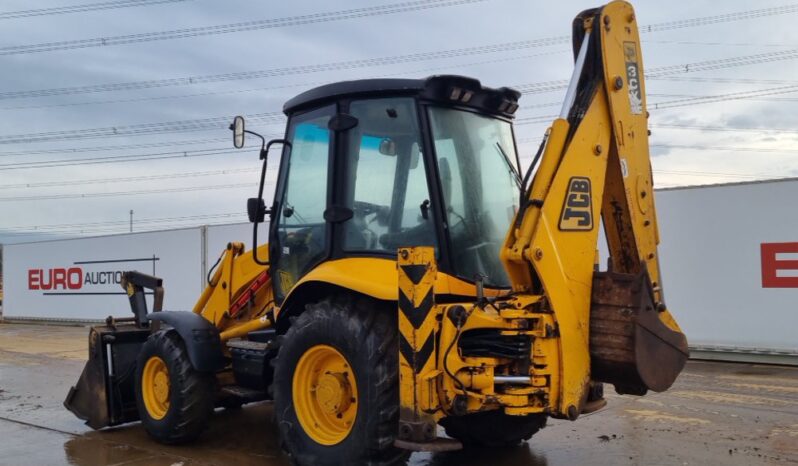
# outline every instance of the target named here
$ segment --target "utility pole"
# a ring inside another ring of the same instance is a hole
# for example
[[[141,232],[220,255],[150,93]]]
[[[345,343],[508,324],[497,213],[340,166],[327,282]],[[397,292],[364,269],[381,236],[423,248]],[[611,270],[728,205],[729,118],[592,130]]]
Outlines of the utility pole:
[[[129,211],[130,217],[130,233],[134,232],[133,231],[133,215],[134,211],[132,209]]]

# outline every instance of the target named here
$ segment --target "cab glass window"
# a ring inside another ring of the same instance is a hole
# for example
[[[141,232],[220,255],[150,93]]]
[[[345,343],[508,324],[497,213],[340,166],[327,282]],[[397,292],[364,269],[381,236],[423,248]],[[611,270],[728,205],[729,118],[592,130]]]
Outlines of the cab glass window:
[[[350,251],[367,251],[395,254],[398,247],[427,245],[432,247],[436,245],[425,166],[422,155],[415,103],[412,98],[391,98],[355,101],[350,104],[349,113],[358,119],[358,125],[348,131],[346,157],[347,163],[346,206],[353,211],[353,217],[344,223],[344,249]]]
[[[500,259],[500,252],[509,227],[518,208],[520,182],[515,164],[516,157],[511,124],[502,120],[466,111],[431,106],[429,113],[445,208],[445,212],[454,272],[465,279],[472,280],[482,277],[486,284],[501,287],[509,287],[509,281]]]
[[[330,118],[334,113],[334,107],[331,106],[292,118],[287,137],[291,143],[284,180],[283,193],[276,219],[276,247],[271,249],[275,257],[278,297],[282,297],[310,268],[325,257],[327,227],[324,217],[327,201],[328,165],[330,150],[330,131],[327,126]]]

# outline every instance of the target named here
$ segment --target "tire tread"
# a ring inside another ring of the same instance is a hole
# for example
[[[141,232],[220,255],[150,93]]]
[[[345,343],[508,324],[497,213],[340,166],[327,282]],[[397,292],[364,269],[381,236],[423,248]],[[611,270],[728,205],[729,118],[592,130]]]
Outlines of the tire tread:
[[[195,371],[191,364],[184,345],[177,333],[169,330],[160,330],[149,337],[143,348],[138,362],[136,392],[140,417],[149,435],[164,444],[177,444],[189,442],[197,438],[205,428],[213,411],[214,404],[213,389],[215,382],[213,374]],[[162,420],[158,421],[149,418],[144,407],[140,392],[141,379],[140,373],[146,360],[152,355],[157,355],[163,359],[169,367],[170,377],[170,410]],[[172,392],[175,387],[177,392]]]

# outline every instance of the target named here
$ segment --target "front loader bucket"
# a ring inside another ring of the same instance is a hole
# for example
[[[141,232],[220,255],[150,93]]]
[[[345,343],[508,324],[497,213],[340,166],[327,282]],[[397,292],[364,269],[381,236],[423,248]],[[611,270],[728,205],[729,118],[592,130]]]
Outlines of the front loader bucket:
[[[597,271],[594,275],[592,296],[590,330],[590,348],[592,379],[613,384],[618,393],[644,395],[649,389],[659,393],[669,388],[682,370],[689,355],[686,337],[682,333],[671,329],[663,323],[655,306],[649,278],[645,272],[636,275]]]
[[[115,324],[109,321],[109,325],[91,327],[89,335],[89,359],[76,385],[71,388],[63,405],[94,430],[138,420],[134,390],[136,359],[140,349],[150,332],[148,328],[141,328],[131,324]]]

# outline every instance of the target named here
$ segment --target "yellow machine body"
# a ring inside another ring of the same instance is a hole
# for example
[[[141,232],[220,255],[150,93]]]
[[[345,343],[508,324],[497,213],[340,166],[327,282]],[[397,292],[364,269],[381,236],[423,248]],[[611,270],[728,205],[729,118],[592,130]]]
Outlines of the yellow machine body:
[[[223,252],[193,310],[217,331],[223,354],[235,365],[259,351],[272,359],[277,352],[270,343],[248,342],[251,336],[266,329],[288,337],[293,321],[314,303],[333,303],[332,296],[369,297],[377,312],[395,312],[398,370],[399,425],[395,445],[409,450],[449,449],[437,440],[435,424],[488,412],[524,419],[550,416],[574,420],[603,406],[601,383],[613,384],[619,393],[643,394],[668,389],[688,359],[687,341],[664,303],[657,247],[659,240],[649,148],[643,66],[636,18],[631,4],[617,0],[597,9],[585,11],[574,20],[576,68],[562,113],[548,128],[538,164],[498,252],[510,286],[498,289],[439,270],[434,245],[398,246],[395,258],[352,254],[320,260],[299,276],[271,270],[268,244],[258,245],[256,253],[233,241]],[[358,419],[357,405],[368,387],[352,382],[348,356],[326,342],[313,347],[296,363],[308,380],[292,379],[298,422],[316,443],[330,448],[345,441]],[[153,382],[145,404],[160,416],[167,407],[161,386]],[[608,271],[599,271],[597,264],[599,228],[603,225],[609,248]],[[349,115],[336,115],[327,126],[341,132],[354,127]],[[323,214],[327,223],[346,221],[353,213],[330,208]],[[230,384],[230,367],[215,372],[220,385]],[[471,99],[455,86],[451,99]],[[157,380],[159,365],[151,366],[152,380]],[[384,155],[397,155],[385,141]],[[273,273],[283,282],[273,284]],[[109,425],[101,419],[92,425]]]
[[[643,66],[635,14],[630,4],[617,0],[598,10],[584,13],[574,21],[584,36],[598,37],[603,77],[588,98],[579,126],[573,129],[566,117],[555,119],[548,131],[540,165],[529,189],[527,206],[517,216],[500,253],[513,287],[509,290],[485,289],[477,302],[477,285],[437,271],[432,247],[400,248],[397,261],[368,257],[352,257],[321,262],[295,283],[283,302],[283,309],[304,300],[303,292],[321,283],[397,304],[400,339],[400,401],[410,449],[424,439],[423,426],[449,416],[496,409],[517,417],[537,413],[572,419],[592,408],[587,392],[597,380],[591,370],[591,321],[599,224],[602,219],[609,245],[611,265],[613,272],[647,277],[658,320],[673,333],[671,350],[658,353],[660,364],[670,364],[670,380],[653,388],[660,390],[671,384],[687,356],[686,341],[668,310],[663,307],[657,250],[659,240],[649,154]],[[226,311],[267,268],[256,264],[240,243],[232,243],[194,310],[219,327],[223,341],[272,325],[282,316],[268,285],[255,295],[247,309],[234,318]],[[516,366],[504,358],[463,356],[460,351],[445,351],[471,330],[494,329],[504,335],[532,336],[526,386],[510,385],[496,392],[496,377],[511,376],[506,372]],[[625,385],[622,375],[603,379],[617,384],[619,391],[638,393],[653,387]],[[438,295],[474,297],[467,301],[435,304]],[[404,271],[414,268],[424,272],[414,277]],[[265,256],[269,245],[260,246],[258,255]],[[638,356],[640,363],[658,363]],[[650,335],[665,331],[657,326]]]

